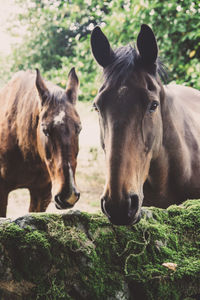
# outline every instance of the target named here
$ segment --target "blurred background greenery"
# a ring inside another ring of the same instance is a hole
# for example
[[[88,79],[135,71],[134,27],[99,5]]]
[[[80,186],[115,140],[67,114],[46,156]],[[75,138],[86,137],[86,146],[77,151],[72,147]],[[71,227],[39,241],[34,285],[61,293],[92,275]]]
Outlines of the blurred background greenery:
[[[197,88],[200,88],[200,4],[199,0],[170,0],[166,1],[154,0],[107,0],[103,1],[93,0],[15,0],[16,4],[22,9],[10,19],[7,25],[9,32],[14,36],[21,35],[21,41],[12,46],[11,53],[5,58],[0,57],[0,82],[6,82],[12,74],[20,69],[34,69],[38,66],[44,77],[63,87],[65,86],[67,77],[70,67],[75,66],[81,81],[80,100],[89,101],[93,99],[100,84],[99,68],[92,57],[90,49],[90,34],[95,25],[100,25],[107,36],[113,48],[130,43],[134,45],[142,23],[148,23],[153,29],[158,41],[161,56],[169,71],[169,80]]]

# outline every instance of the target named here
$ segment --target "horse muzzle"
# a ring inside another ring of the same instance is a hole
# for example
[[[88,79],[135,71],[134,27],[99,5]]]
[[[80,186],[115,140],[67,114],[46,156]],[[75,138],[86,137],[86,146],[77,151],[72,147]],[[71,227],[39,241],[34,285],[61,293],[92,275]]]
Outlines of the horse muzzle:
[[[103,197],[101,200],[101,207],[102,211],[108,218],[111,223],[115,225],[133,225],[139,222],[141,218],[141,213],[139,209],[139,198],[137,195],[133,194],[134,195],[129,195],[124,201],[122,200],[116,204],[114,200]]]
[[[80,197],[80,192],[78,192],[75,188],[70,196],[68,196],[62,193],[58,194],[54,197],[55,203],[56,208],[59,209],[67,209],[72,208],[79,199]]]

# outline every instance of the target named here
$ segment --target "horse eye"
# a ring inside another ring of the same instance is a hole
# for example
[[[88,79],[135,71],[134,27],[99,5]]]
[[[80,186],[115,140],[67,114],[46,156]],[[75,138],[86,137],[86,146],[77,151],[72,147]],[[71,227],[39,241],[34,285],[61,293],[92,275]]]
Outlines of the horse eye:
[[[49,133],[48,129],[45,128],[44,127],[43,132],[46,137],[49,137]]]
[[[151,113],[155,112],[155,111],[159,104],[158,101],[153,101],[150,106],[149,111]]]
[[[99,110],[96,104],[94,103],[93,103],[92,107],[95,111],[99,112]]]
[[[77,135],[81,132],[82,128],[82,127],[83,126],[79,125],[75,127],[76,135]]]

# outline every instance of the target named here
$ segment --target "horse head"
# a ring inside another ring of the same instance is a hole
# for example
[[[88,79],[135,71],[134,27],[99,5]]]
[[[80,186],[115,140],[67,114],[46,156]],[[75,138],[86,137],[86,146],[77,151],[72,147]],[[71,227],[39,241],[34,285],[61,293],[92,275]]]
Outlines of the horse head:
[[[93,54],[98,64],[103,67],[104,81],[94,102],[94,106],[98,112],[99,116],[101,135],[101,143],[105,152],[107,171],[105,189],[101,201],[102,210],[108,217],[112,223],[119,225],[127,225],[137,223],[140,219],[143,200],[143,186],[148,176],[151,162],[157,158],[162,142],[162,119],[161,112],[163,88],[158,75],[158,70],[161,66],[157,57],[158,53],[157,43],[153,32],[150,27],[142,24],[140,32],[137,38],[137,49],[133,48],[129,45],[113,51],[108,40],[99,27],[95,27],[91,36],[91,45]]]
[[[37,70],[36,81],[36,85],[39,96],[39,112],[37,132],[37,142],[39,154],[47,169],[48,170],[52,185],[52,196],[58,209],[63,209],[71,207],[78,201],[80,194],[75,183],[75,172],[77,163],[78,147],[78,136],[81,129],[80,119],[75,107],[76,103],[79,82],[74,68],[73,67],[69,73],[67,86],[65,90],[53,85],[48,85],[41,77],[39,70]]]

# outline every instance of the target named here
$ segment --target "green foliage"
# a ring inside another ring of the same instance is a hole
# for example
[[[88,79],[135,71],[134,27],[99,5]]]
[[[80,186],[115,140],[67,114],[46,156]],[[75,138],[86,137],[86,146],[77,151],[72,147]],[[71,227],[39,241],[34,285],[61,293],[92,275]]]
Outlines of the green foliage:
[[[169,70],[169,78],[180,84],[183,84],[197,88],[200,88],[200,83],[199,79],[200,67],[200,10],[199,1],[195,0],[194,1],[182,0],[177,1],[175,0],[166,1],[152,0],[145,0],[143,1],[133,1],[127,2],[126,10],[121,9],[113,10],[111,21],[108,15],[106,19],[107,26],[105,31],[111,41],[115,41],[112,45],[123,45],[136,40],[141,24],[144,23],[149,24],[153,29],[157,39],[160,51],[160,55]]]
[[[196,87],[196,88],[200,88],[199,76],[200,70],[200,16],[199,14],[200,10],[199,1],[195,0],[194,1],[182,0],[177,1],[173,0],[168,1],[151,0],[149,1],[145,1],[146,6],[138,5],[138,10],[137,14],[139,17],[136,24],[143,23],[151,24],[157,38],[160,50],[161,57],[163,57],[170,71],[170,78],[178,83]]]
[[[99,24],[107,35],[112,46],[115,48],[122,45],[135,42],[142,23],[147,23],[153,28],[159,44],[160,54],[169,70],[169,78],[178,83],[200,88],[199,78],[200,68],[200,13],[199,1],[177,0],[162,1],[158,0],[124,0],[105,1],[91,0],[84,1],[80,0],[71,1],[59,0],[54,1],[50,0],[16,0],[19,5],[23,7],[23,11],[10,25],[11,31],[16,32],[16,26],[23,26],[27,29],[21,45],[16,45],[13,50],[12,57],[8,60],[11,62],[10,73],[15,72],[21,69],[34,68],[39,67],[46,78],[65,88],[68,73],[71,67],[75,66],[78,71],[81,83],[79,100],[91,101],[96,94],[100,84],[100,76],[101,72],[98,67],[92,56],[90,48],[90,34],[95,25]],[[5,73],[1,73],[0,77],[5,77]]]

